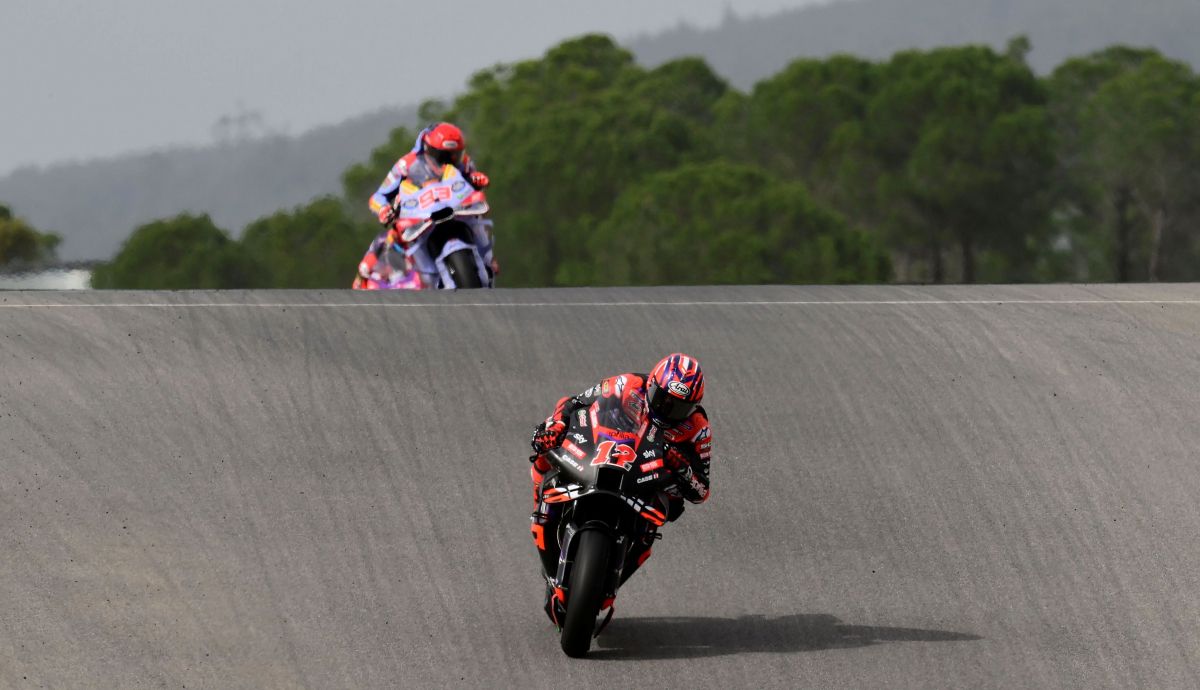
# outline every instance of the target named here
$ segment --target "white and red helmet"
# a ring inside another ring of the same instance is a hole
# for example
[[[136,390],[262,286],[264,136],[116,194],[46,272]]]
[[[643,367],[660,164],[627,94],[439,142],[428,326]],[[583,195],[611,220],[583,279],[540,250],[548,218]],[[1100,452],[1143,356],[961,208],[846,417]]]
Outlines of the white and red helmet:
[[[422,149],[431,159],[435,163],[440,166],[451,164],[457,167],[461,165],[465,155],[466,147],[465,137],[460,128],[450,123],[442,122],[428,129],[422,139]]]

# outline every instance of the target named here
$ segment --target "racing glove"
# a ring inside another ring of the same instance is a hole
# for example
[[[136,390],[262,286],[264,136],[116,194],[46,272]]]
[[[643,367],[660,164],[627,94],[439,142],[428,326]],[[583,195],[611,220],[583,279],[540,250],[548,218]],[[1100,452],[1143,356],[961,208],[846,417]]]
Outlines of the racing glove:
[[[477,189],[483,189],[489,186],[490,180],[487,175],[479,171],[474,171],[469,174],[469,179],[472,185]]]
[[[691,502],[702,502],[708,498],[707,481],[699,481],[696,477],[692,466],[684,452],[672,446],[667,451],[665,459],[667,466],[676,477],[675,489],[679,495]]]
[[[395,211],[389,204],[380,209],[377,215],[379,222],[384,225],[390,224],[395,218]]]
[[[549,419],[536,426],[531,441],[531,445],[536,454],[540,455],[560,445],[565,435],[567,425],[562,420],[554,419]]]
[[[666,464],[675,475],[681,479],[686,480],[690,478],[692,474],[692,469],[690,464],[684,454],[674,447],[668,447],[666,454]]]

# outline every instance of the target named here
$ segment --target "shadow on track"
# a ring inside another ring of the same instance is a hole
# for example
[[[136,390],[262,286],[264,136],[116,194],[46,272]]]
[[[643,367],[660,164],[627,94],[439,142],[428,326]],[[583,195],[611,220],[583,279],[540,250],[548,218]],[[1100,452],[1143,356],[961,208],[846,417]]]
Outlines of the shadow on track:
[[[861,647],[887,642],[936,642],[981,640],[981,636],[947,631],[842,624],[835,616],[824,614],[799,614],[775,617],[752,615],[735,618],[694,617],[615,619],[596,641],[597,646],[588,657],[597,659],[644,660],[707,657],[753,652],[800,652]]]

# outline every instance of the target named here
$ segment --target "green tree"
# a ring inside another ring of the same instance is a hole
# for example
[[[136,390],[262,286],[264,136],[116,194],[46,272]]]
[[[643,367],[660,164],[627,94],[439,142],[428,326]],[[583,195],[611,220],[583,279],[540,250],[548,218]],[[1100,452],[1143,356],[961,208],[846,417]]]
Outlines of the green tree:
[[[56,248],[62,239],[55,234],[39,232],[23,220],[14,216],[8,206],[0,205],[0,267],[31,267],[54,260]]]
[[[1085,125],[1085,113],[1098,90],[1106,83],[1158,55],[1154,50],[1115,46],[1086,56],[1069,60],[1057,68],[1047,80],[1050,97],[1049,108],[1057,140],[1055,190],[1058,203],[1055,218],[1063,245],[1070,255],[1068,264],[1054,274],[1053,278],[1125,282],[1133,279],[1136,232],[1131,188],[1119,182],[1112,186],[1101,183],[1096,174],[1096,132]]]
[[[342,178],[344,196],[350,212],[368,219],[368,199],[378,188],[396,162],[411,150],[416,133],[405,127],[400,127],[391,131],[388,141],[372,150],[368,161],[353,165],[344,172]]]
[[[1053,168],[1053,134],[1045,108],[1044,88],[1026,64],[1013,57],[1019,49],[1002,55],[986,47],[969,46],[899,54],[884,66],[879,87],[868,104],[859,143],[877,163],[879,176],[875,181],[876,204],[888,214],[884,227],[897,249],[910,255],[923,244],[927,265],[926,271],[907,275],[942,282],[948,279],[947,251],[957,246],[959,274],[964,283],[979,279],[979,253],[987,252],[988,280],[1029,280],[1048,238],[1050,198],[1047,191]]]
[[[577,239],[588,248],[587,260],[569,265],[570,283],[603,285],[774,283],[848,283],[885,281],[891,271],[886,251],[871,234],[849,228],[840,216],[814,203],[800,183],[784,181],[760,168],[725,162],[689,165],[656,174],[624,192],[614,206],[613,213],[588,235]]]
[[[341,201],[327,196],[292,211],[282,211],[254,222],[247,227],[241,240],[241,245],[247,258],[257,267],[253,282],[256,287],[285,288],[347,288],[353,277],[354,269],[376,231],[371,225],[351,220]]]
[[[228,234],[215,226],[207,215],[196,216],[185,214],[171,219],[156,221],[137,228],[127,240],[113,260],[97,267],[92,276],[93,288],[144,289],[208,289],[245,288],[255,284],[255,267]]]
[[[847,129],[854,127],[863,120],[872,95],[878,88],[880,67],[875,63],[847,56],[836,56],[827,60],[805,59],[794,61],[778,74],[755,85],[740,111],[726,117],[721,130],[732,140],[739,160],[761,165],[782,175],[802,180],[821,198],[830,199],[839,195],[836,173],[845,152],[840,145]],[[847,206],[859,206],[861,200],[850,197]]]
[[[1187,65],[1167,59],[1153,51],[1116,47],[1063,64],[1051,77],[1056,128],[1060,132],[1059,173],[1064,180],[1061,216],[1071,241],[1088,257],[1081,268],[1087,278],[1126,280],[1193,279],[1199,277],[1194,229],[1200,210],[1200,177],[1196,174],[1200,166],[1200,116],[1195,105],[1200,96],[1200,80]]]
[[[723,86],[709,71],[688,60],[648,73],[635,64],[630,54],[603,36],[587,36],[553,47],[542,59],[494,68],[475,75],[469,88],[444,116],[466,127],[471,152],[493,181],[489,194],[496,226],[497,250],[504,265],[505,285],[555,285],[571,280],[563,267],[586,258],[586,247],[577,239],[608,214],[619,193],[651,174],[691,161],[714,158],[717,149],[703,128],[706,104],[718,98]]]

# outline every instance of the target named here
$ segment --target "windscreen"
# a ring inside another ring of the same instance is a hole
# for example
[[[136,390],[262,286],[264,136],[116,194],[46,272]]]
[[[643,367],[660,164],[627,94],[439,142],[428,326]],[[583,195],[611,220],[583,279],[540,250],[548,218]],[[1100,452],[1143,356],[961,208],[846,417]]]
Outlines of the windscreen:
[[[617,395],[600,398],[597,407],[597,430],[599,438],[605,438],[619,442],[636,444],[646,422],[644,399],[640,394],[634,391],[626,391],[623,396]]]

